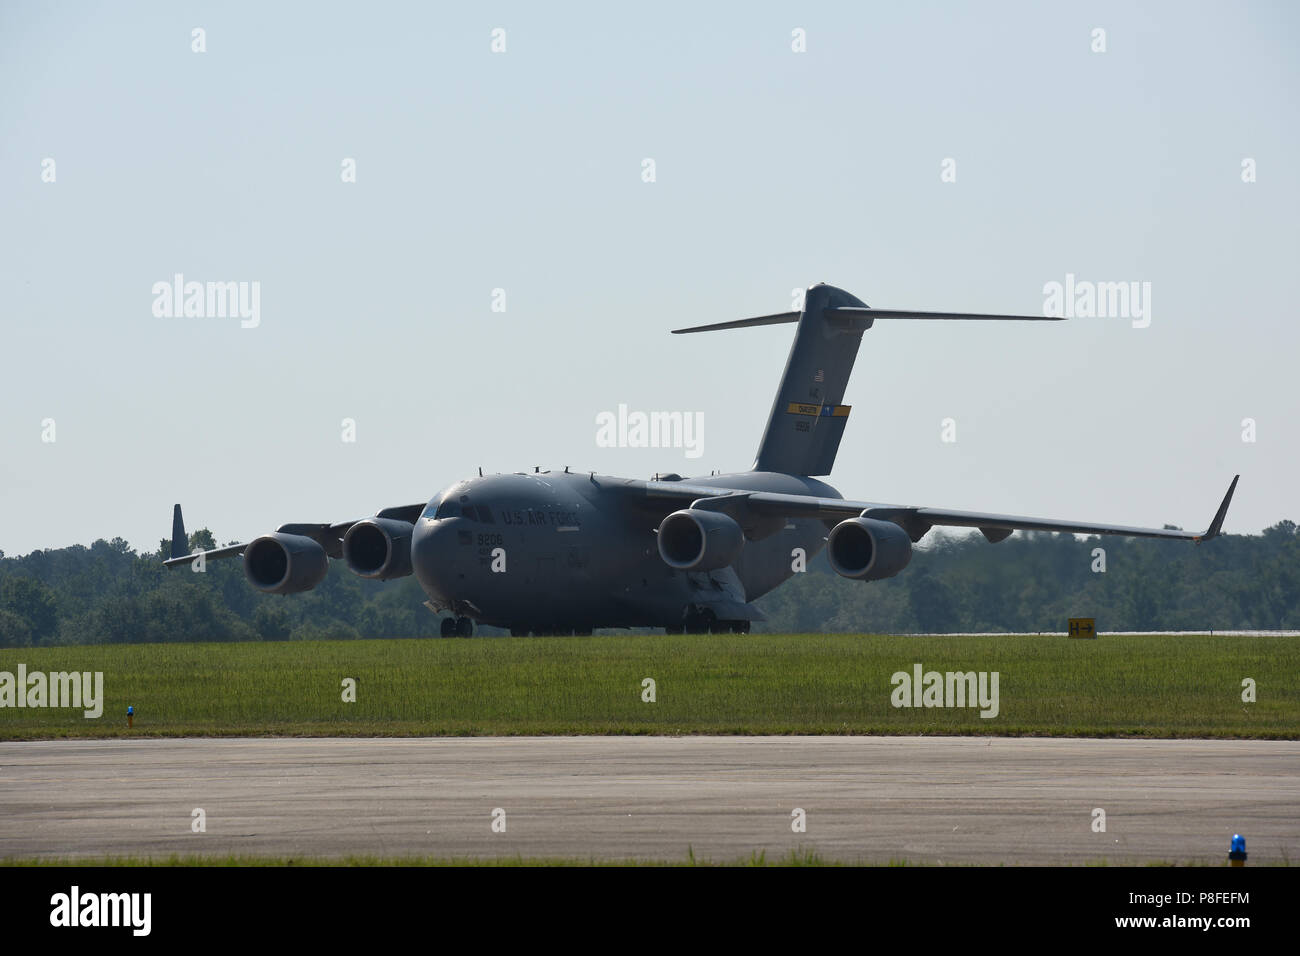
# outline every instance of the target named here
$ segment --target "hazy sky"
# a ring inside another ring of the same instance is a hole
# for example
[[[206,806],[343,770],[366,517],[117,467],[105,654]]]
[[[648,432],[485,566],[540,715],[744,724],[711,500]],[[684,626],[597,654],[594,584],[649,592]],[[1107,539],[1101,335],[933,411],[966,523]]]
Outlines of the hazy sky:
[[[879,307],[1041,313],[1047,282],[1150,282],[1149,326],[1115,315],[1040,325],[883,322],[866,334],[845,402],[854,407],[831,481],[849,498],[1132,524],[1205,527],[1233,473],[1243,476],[1225,531],[1252,533],[1283,518],[1300,519],[1299,335],[1293,303],[1300,253],[1299,9],[1294,3],[528,4],[48,3],[6,1],[0,9],[0,543],[8,555],[120,535],[143,549],[169,534],[172,502],[223,541],[248,539],[287,521],[337,521],[420,500],[474,472],[569,466],[631,476],[749,468],[790,346],[792,326],[670,337],[668,329],[789,309],[793,289],[826,280]],[[703,414],[703,451],[597,447],[596,415],[628,408]],[[257,327],[230,316],[158,317],[154,283],[187,281],[258,283]],[[940,441],[943,419],[955,420],[956,442]]]

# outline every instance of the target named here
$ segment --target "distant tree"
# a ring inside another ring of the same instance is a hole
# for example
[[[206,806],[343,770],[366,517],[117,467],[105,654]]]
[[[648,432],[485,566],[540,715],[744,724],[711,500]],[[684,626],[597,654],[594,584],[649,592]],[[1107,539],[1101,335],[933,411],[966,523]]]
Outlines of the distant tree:
[[[910,605],[922,633],[936,633],[961,629],[955,601],[950,587],[928,569],[923,567],[911,583]]]
[[[24,620],[30,630],[31,643],[40,644],[56,631],[58,620],[57,606],[53,592],[42,581],[22,575],[6,577],[0,588],[0,607]]]
[[[1263,533],[1264,537],[1284,540],[1296,536],[1298,527],[1295,522],[1288,520],[1283,520],[1264,530]]]
[[[8,610],[0,609],[0,647],[26,647],[31,645],[31,628],[23,618]]]
[[[282,601],[273,599],[259,604],[253,615],[253,626],[264,641],[288,641],[292,628],[291,614]]]

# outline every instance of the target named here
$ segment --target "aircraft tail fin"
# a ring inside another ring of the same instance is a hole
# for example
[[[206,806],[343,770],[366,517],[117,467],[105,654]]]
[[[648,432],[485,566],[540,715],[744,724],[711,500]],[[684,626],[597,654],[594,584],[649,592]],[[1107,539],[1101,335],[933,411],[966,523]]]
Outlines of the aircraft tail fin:
[[[865,303],[845,291],[819,283],[806,290],[803,311],[799,314],[797,330],[757,453],[754,470],[822,477],[831,473],[851,408],[841,404],[865,329],[835,321],[827,312],[840,307],[866,307]]]
[[[845,291],[820,283],[806,290],[803,312],[790,312],[676,330],[676,334],[798,322],[798,327],[754,465],[754,470],[811,476],[830,474],[850,409],[841,403],[865,328],[861,323],[837,319],[832,313],[837,308],[866,308],[865,304]]]
[[[190,551],[187,535],[185,531],[182,514],[181,506],[178,502],[174,507],[172,532],[171,551],[170,557],[174,559],[188,555]]]
[[[797,322],[798,327],[754,465],[754,470],[820,477],[831,472],[851,407],[841,404],[863,335],[876,319],[1057,321],[1061,316],[954,313],[873,309],[846,291],[819,282],[806,291],[803,312],[789,312],[674,330],[674,334],[733,329]]]

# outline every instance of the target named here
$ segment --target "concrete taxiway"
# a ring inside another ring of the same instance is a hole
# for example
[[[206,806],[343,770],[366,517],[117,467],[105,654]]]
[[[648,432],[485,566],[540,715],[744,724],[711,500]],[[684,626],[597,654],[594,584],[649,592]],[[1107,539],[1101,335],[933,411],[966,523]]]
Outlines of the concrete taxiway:
[[[941,737],[715,737],[385,738],[381,739],[158,739],[0,743],[0,858],[203,855],[540,857],[685,859],[689,847],[698,859],[735,860],[765,850],[769,859],[803,848],[840,861],[944,863],[1223,862],[1233,833],[1246,835],[1251,863],[1300,859],[1300,742]],[[794,810],[804,810],[806,832],[793,831]],[[494,812],[504,811],[505,832],[493,831]],[[201,808],[207,831],[193,832]]]

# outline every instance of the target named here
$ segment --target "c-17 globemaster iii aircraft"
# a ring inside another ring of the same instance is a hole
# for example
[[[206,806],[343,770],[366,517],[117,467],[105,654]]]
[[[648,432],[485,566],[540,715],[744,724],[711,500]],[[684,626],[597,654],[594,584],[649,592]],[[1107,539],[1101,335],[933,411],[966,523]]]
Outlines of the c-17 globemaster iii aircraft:
[[[747,631],[764,617],[753,602],[795,574],[799,553],[809,558],[825,546],[832,569],[843,577],[865,582],[895,576],[909,564],[914,544],[934,526],[977,527],[992,544],[1018,529],[1206,541],[1218,536],[1238,478],[1234,478],[1207,530],[1198,533],[847,500],[816,476],[829,475],[851,410],[841,404],[862,336],[880,319],[1051,320],[1056,317],[875,310],[843,290],[821,283],[807,289],[802,310],[678,330],[678,334],[797,322],[794,342],[751,471],[685,480],[671,473],[647,481],[568,471],[481,475],[455,483],[429,501],[385,508],[372,517],[336,523],[292,523],[251,541],[202,552],[203,561],[242,555],[246,578],[261,592],[284,594],[310,590],[325,577],[330,558],[340,558],[361,577],[384,580],[415,574],[434,612],[452,612],[442,623],[442,636],[471,636],[474,622],[508,628],[513,633],[588,633],[595,627],[664,627],[668,632]],[[188,548],[179,505],[175,505],[170,568],[199,560]]]

